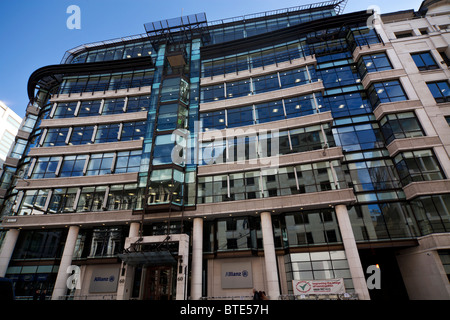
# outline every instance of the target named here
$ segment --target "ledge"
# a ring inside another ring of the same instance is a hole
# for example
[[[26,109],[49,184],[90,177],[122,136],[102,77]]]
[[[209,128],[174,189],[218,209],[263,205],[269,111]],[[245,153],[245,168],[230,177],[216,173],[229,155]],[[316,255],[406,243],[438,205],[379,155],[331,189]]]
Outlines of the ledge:
[[[70,177],[59,178],[37,179],[18,180],[16,187],[16,189],[20,190],[37,189],[50,188],[73,187],[93,186],[102,185],[109,185],[131,183],[136,183],[138,180],[138,173],[124,173],[122,174],[110,174],[98,176],[92,176]]]
[[[224,138],[228,137],[256,135],[257,132],[261,130],[273,130],[277,129],[279,131],[317,125],[325,123],[331,123],[333,119],[331,111],[326,111],[328,112],[319,113],[281,120],[246,126],[216,130],[206,131],[199,134],[199,141],[211,141],[216,140],[219,138]]]
[[[132,215],[132,210],[117,210],[115,211],[102,211],[94,212],[72,213],[51,214],[39,215],[13,216],[4,216],[1,226],[5,228],[33,228],[45,226],[47,228],[63,228],[71,225],[84,226],[93,225],[98,226],[102,224],[112,224],[116,225],[129,223],[134,220],[139,221],[141,217]]]
[[[147,114],[146,110],[141,112],[135,112],[119,114],[109,115],[104,115],[83,117],[79,117],[58,119],[46,119],[42,120],[40,127],[43,128],[48,128],[78,126],[83,126],[101,124],[118,123],[122,122],[143,121],[147,120]]]
[[[430,148],[443,145],[440,139],[438,136],[423,136],[419,137],[400,139],[396,139],[389,144],[387,148],[391,157],[395,156],[400,152],[408,151],[413,150],[418,150],[426,148]]]
[[[202,103],[199,106],[199,112],[218,110],[227,108],[236,107],[254,104],[261,103],[273,100],[298,96],[309,94],[315,92],[320,92],[324,91],[324,87],[322,81],[317,81],[315,82],[283,89],[275,90],[268,92],[247,96],[240,97],[236,98],[230,98],[212,102]]]
[[[227,73],[222,75],[217,75],[209,77],[204,77],[200,79],[200,85],[203,86],[212,85],[225,82],[241,80],[251,77],[260,76],[276,72],[280,72],[289,70],[308,65],[316,65],[317,61],[315,57],[310,55],[303,58],[299,58],[291,61],[287,61],[276,64],[272,64],[267,66],[246,70],[231,73]]]
[[[407,100],[403,101],[397,102],[382,103],[377,106],[373,112],[375,116],[377,121],[378,121],[384,116],[387,114],[397,113],[411,111],[415,109],[423,107],[423,106],[420,100]]]
[[[268,157],[227,163],[198,166],[198,177],[202,176],[218,174],[242,172],[257,169],[268,168],[276,168],[291,165],[295,165],[307,163],[326,161],[343,158],[342,147],[332,147],[334,148],[322,149],[305,152],[282,155],[275,157]]]
[[[390,43],[382,44],[384,43],[377,43],[375,44],[371,44],[370,46],[366,45],[361,47],[357,46],[353,53],[353,59],[355,62],[363,55],[374,53],[383,52],[393,47]]]
[[[137,140],[133,141],[115,142],[94,144],[69,146],[43,147],[31,148],[28,154],[29,157],[38,156],[50,156],[83,154],[102,153],[120,151],[137,150],[142,149],[143,145],[143,140]]]
[[[247,200],[214,203],[202,204],[197,204],[197,211],[185,212],[185,217],[220,215],[249,214],[254,214],[257,212],[277,210],[277,212],[295,210],[305,210],[321,208],[328,208],[332,206],[341,204],[350,205],[357,201],[352,188],[344,189],[301,194],[297,195],[281,196],[270,198],[266,198]]]
[[[55,94],[50,100],[51,103],[60,102],[78,101],[99,99],[118,98],[135,96],[147,94],[151,93],[152,86],[145,86],[141,87],[137,87],[125,89],[110,90],[102,91],[85,92],[66,94]]]
[[[19,129],[16,135],[16,138],[19,138],[24,140],[28,140],[30,136],[30,133],[26,131]]]
[[[447,180],[439,180],[427,181],[413,182],[409,184],[403,188],[407,200],[410,200],[416,197],[424,195],[435,195],[439,194],[450,193],[450,180],[446,179]]]
[[[8,158],[7,156],[3,164],[3,165],[12,167],[17,168],[18,165],[20,161],[20,159],[14,158],[8,156]]]
[[[390,70],[386,70],[384,71],[367,73],[362,80],[362,85],[363,85],[366,90],[370,84],[374,82],[385,81],[390,80],[397,79],[400,77],[405,76],[407,75],[404,69],[394,69]]]
[[[26,109],[26,114],[31,114],[37,116],[39,115],[40,109],[30,104],[29,104]]]

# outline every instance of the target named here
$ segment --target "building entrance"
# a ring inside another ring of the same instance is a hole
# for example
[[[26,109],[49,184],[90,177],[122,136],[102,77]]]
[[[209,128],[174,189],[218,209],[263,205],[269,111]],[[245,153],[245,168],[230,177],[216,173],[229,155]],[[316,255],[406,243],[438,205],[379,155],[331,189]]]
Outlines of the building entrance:
[[[145,281],[143,300],[172,300],[176,289],[174,280],[175,276],[175,271],[173,266],[169,266],[157,266],[147,267]]]

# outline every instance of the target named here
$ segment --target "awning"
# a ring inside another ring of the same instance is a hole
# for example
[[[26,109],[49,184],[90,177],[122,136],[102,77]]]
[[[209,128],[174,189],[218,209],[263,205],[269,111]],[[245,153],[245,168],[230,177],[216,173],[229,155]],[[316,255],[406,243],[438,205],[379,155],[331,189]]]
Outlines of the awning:
[[[169,250],[158,250],[160,251],[141,252],[143,251],[137,252],[129,252],[118,254],[118,257],[128,265],[132,266],[143,265],[147,266],[150,265],[173,264],[177,264],[176,257],[171,254]]]

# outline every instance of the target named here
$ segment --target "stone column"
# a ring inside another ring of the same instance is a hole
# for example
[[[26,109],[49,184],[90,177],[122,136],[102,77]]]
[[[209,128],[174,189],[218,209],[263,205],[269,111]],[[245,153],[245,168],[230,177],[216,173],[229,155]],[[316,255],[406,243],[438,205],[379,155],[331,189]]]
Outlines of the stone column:
[[[260,214],[261,218],[261,227],[263,238],[263,242],[265,263],[266,275],[268,291],[267,294],[271,300],[277,300],[280,294],[279,285],[278,272],[273,233],[273,228],[272,223],[271,216],[270,212],[263,212]]]
[[[203,218],[195,218],[193,222],[193,232],[192,255],[192,262],[191,285],[191,300],[199,300],[202,296],[202,273],[203,251]]]
[[[347,207],[344,205],[337,205],[335,209],[340,231],[342,236],[342,240],[344,245],[345,252],[356,293],[357,293],[360,300],[370,300],[370,297],[367,286],[357,247],[348,213]]]
[[[4,240],[0,253],[0,277],[4,277],[6,273],[9,263],[15,247],[20,231],[17,229],[9,229]]]
[[[129,235],[130,239],[132,237],[138,237],[139,235],[140,227],[140,223],[138,222],[134,222],[130,224]]]
[[[117,295],[116,300],[129,300],[132,288],[132,284],[135,272],[135,266],[126,265],[123,261],[122,263],[119,275],[119,281],[117,291]],[[140,226],[140,222],[134,222],[130,224],[129,233],[128,237],[131,238],[139,237]],[[125,250],[130,243],[130,242],[128,239],[125,242]]]
[[[68,274],[67,271],[68,267],[72,265],[72,260],[77,238],[79,231],[79,226],[70,226],[68,234],[66,240],[64,249],[59,268],[52,296],[52,300],[58,300],[60,296],[65,296],[68,288],[67,285]]]

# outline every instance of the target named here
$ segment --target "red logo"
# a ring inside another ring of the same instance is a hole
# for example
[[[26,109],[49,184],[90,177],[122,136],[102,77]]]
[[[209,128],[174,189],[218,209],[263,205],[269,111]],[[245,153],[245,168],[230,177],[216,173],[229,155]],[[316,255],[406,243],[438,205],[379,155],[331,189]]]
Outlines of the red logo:
[[[310,282],[306,281],[301,281],[297,283],[296,288],[300,293],[306,293],[310,291],[312,287]]]

